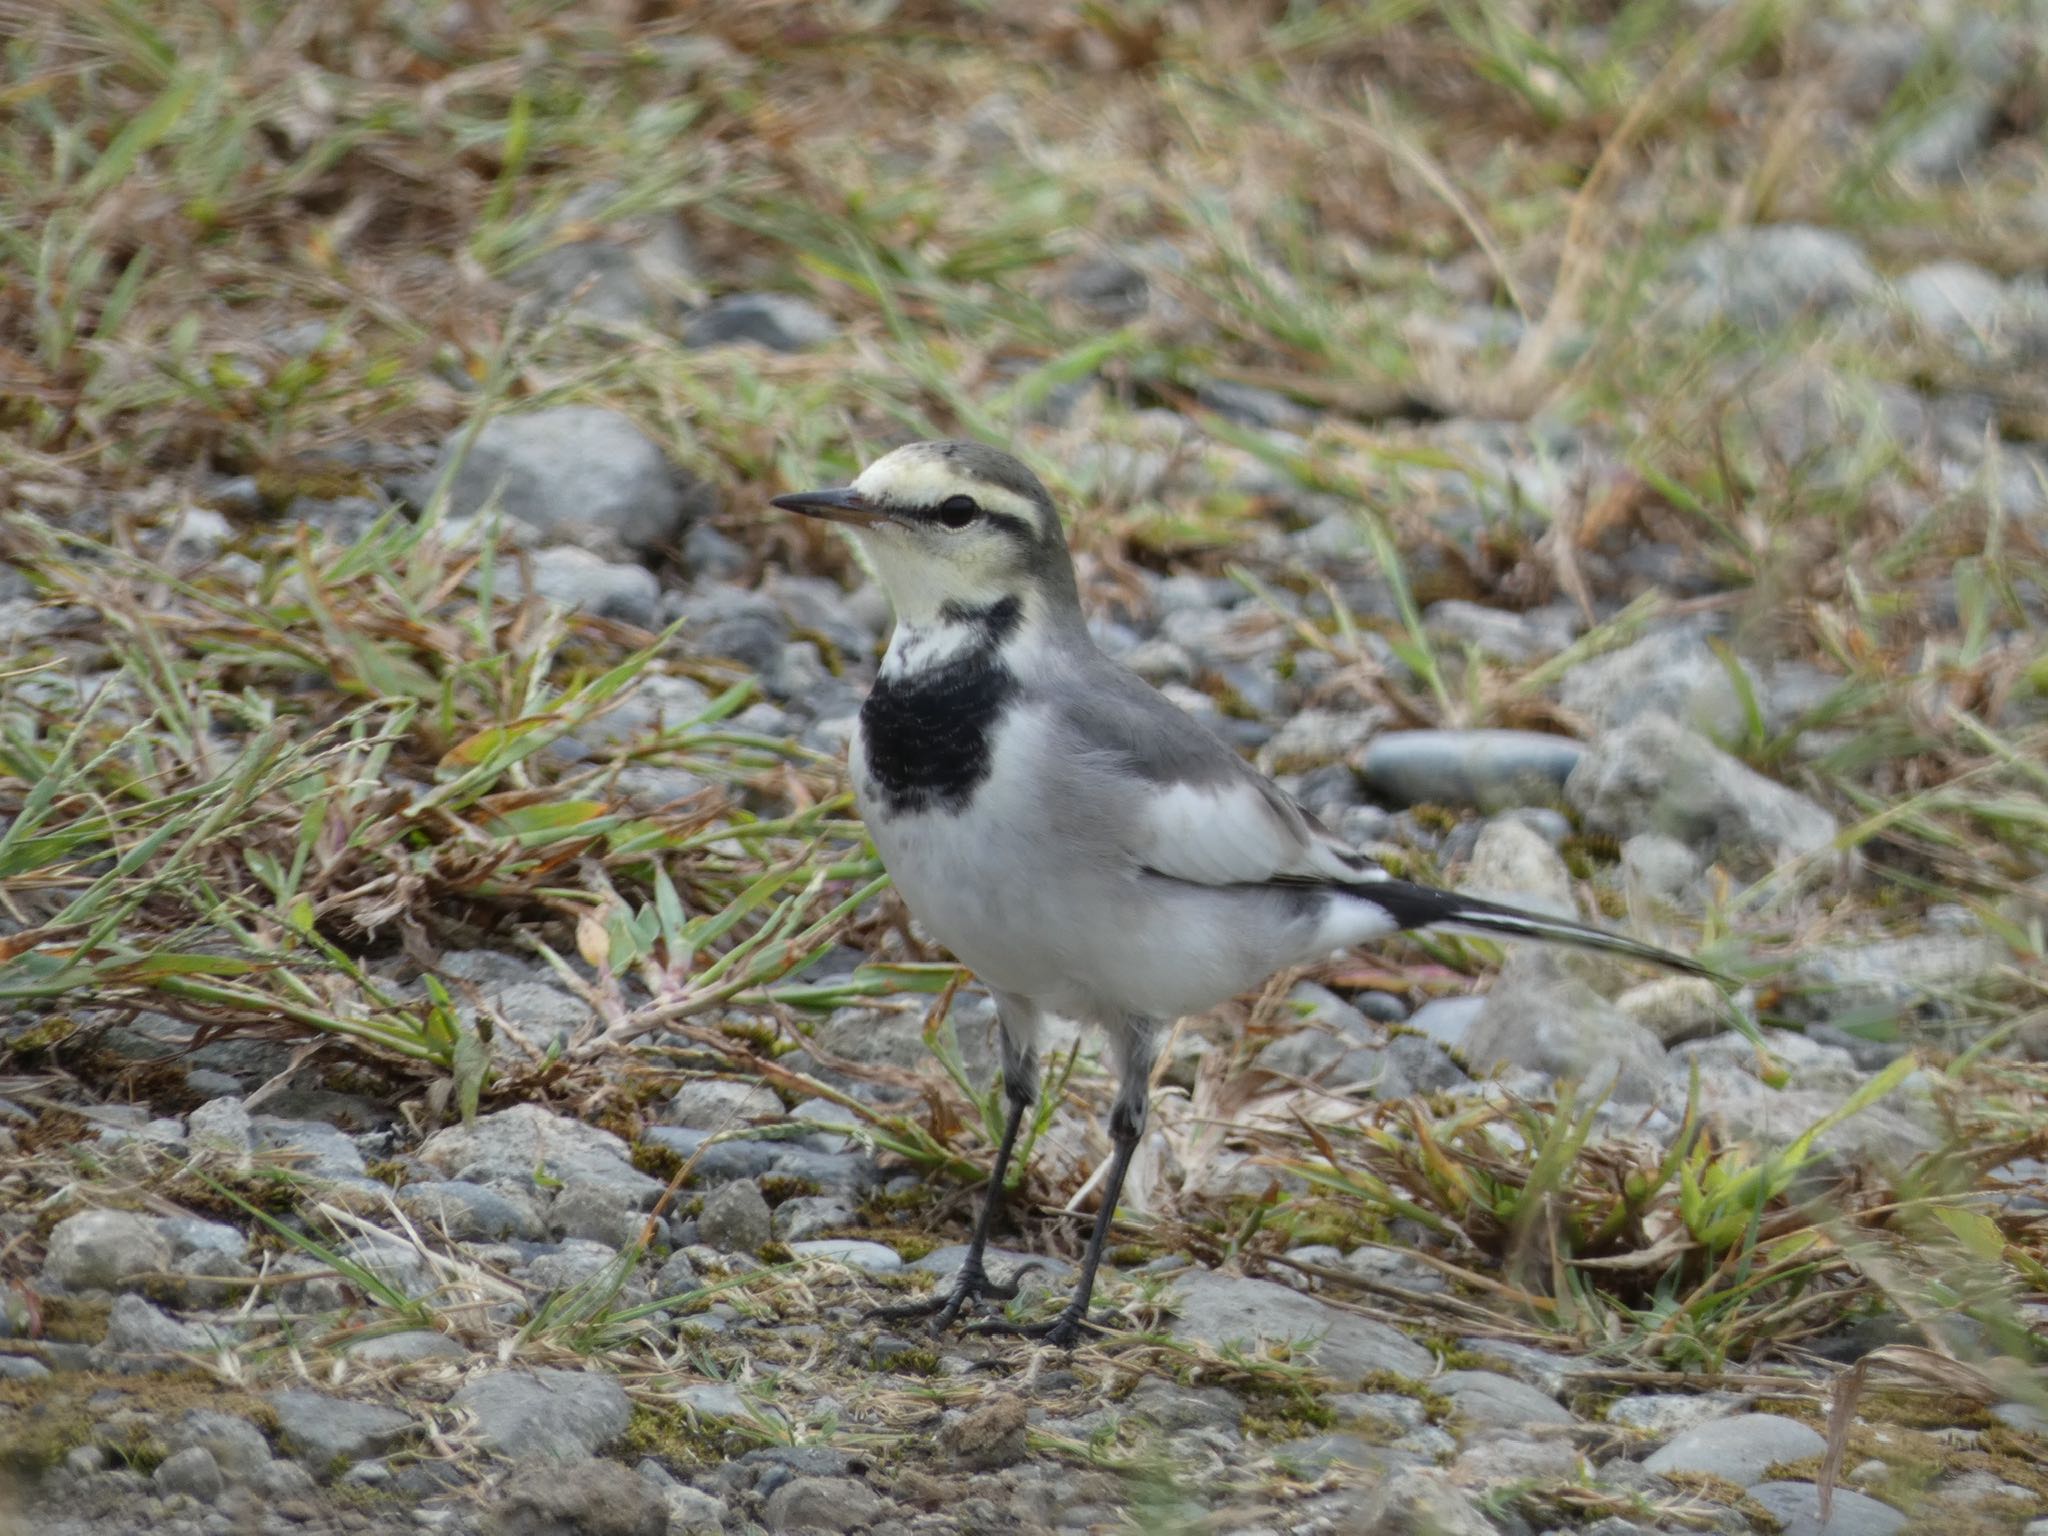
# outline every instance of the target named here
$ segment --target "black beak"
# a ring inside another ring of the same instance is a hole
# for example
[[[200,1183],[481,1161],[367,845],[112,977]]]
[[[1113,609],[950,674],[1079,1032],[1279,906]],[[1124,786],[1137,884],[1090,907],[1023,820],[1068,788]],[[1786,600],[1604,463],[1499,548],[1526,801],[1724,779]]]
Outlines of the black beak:
[[[859,527],[871,526],[887,520],[885,513],[867,503],[858,492],[849,487],[781,495],[772,499],[772,506],[809,516]]]

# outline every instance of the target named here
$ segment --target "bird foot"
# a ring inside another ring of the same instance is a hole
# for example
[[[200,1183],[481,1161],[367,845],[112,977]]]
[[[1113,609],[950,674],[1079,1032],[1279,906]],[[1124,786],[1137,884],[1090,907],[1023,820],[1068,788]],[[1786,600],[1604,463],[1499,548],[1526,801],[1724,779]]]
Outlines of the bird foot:
[[[964,1310],[977,1300],[1008,1301],[1017,1298],[1021,1278],[1039,1266],[1033,1263],[1022,1264],[1003,1281],[997,1282],[989,1277],[978,1259],[964,1263],[951,1289],[915,1301],[874,1309],[866,1315],[871,1320],[891,1322],[930,1317],[932,1332],[939,1332],[953,1325]]]
[[[986,1321],[973,1324],[966,1331],[981,1335],[1025,1338],[1064,1350],[1073,1350],[1088,1334],[1102,1334],[1110,1331],[1107,1321],[1114,1314],[1103,1314],[1105,1321],[1098,1321],[1085,1313],[1067,1309],[1050,1321],[1038,1323],[1015,1323],[999,1320]]]

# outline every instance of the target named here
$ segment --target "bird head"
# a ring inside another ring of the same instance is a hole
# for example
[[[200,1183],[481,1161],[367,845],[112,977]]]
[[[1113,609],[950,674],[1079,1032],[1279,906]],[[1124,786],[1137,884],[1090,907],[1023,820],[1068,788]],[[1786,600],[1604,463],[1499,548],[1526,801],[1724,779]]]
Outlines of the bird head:
[[[1048,492],[1031,470],[1009,454],[972,441],[928,441],[901,446],[869,465],[850,486],[775,497],[774,506],[847,525],[887,590],[900,620],[913,624],[934,619],[947,610],[981,611],[1014,596],[1030,614],[1062,614],[1079,611],[1074,576],[1058,515]]]

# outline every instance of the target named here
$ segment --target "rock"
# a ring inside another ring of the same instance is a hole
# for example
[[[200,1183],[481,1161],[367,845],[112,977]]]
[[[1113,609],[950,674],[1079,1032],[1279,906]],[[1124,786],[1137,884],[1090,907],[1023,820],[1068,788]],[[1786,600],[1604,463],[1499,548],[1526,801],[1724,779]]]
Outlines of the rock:
[[[328,1122],[255,1114],[249,1122],[258,1147],[288,1160],[294,1173],[302,1177],[334,1181],[362,1180],[366,1175],[366,1165],[360,1150],[348,1134]]]
[[[1859,245],[1845,234],[1809,226],[1791,224],[1745,228],[1702,237],[1679,257],[1680,278],[1690,289],[1676,311],[1684,323],[1698,326],[1719,321],[1756,330],[1778,330],[1803,317],[1833,314],[1877,291],[1880,281]]]
[[[1837,1486],[1833,1493],[1829,1518],[1824,1525],[1819,1517],[1818,1487],[1810,1482],[1759,1482],[1748,1489],[1749,1497],[1769,1512],[1779,1523],[1777,1536],[1894,1536],[1907,1528],[1907,1516],[1893,1507],[1854,1490]]]
[[[231,1327],[175,1320],[137,1295],[119,1295],[109,1314],[106,1336],[94,1354],[119,1369],[135,1371],[170,1370],[184,1363],[181,1356],[210,1354],[234,1340]]]
[[[1204,407],[1229,420],[1253,427],[1289,431],[1303,431],[1314,424],[1315,413],[1279,392],[1261,387],[1210,377],[1197,377],[1192,381],[1195,398]]]
[[[1809,877],[1829,878],[1843,868],[1844,855],[1832,845],[1839,829],[1835,817],[1810,799],[1751,770],[1702,737],[1662,715],[1649,714],[1608,734],[1590,751],[1566,784],[1566,796],[1580,812],[1587,831],[1620,837],[1651,828],[1675,836],[1746,878],[1757,878],[1802,859]]]
[[[394,1334],[385,1334],[352,1342],[345,1347],[348,1358],[352,1361],[371,1368],[411,1364],[432,1360],[458,1360],[467,1358],[468,1351],[457,1341],[443,1334],[428,1330],[413,1330]]]
[[[161,1495],[185,1495],[204,1503],[212,1503],[225,1488],[222,1473],[211,1453],[204,1446],[195,1445],[174,1452],[159,1464],[152,1475],[152,1485]]]
[[[187,1118],[187,1139],[194,1151],[217,1154],[226,1158],[230,1166],[240,1171],[248,1171],[255,1143],[250,1113],[239,1096],[227,1096],[210,1100],[191,1111]]]
[[[1953,1008],[1946,994],[1973,991],[2013,958],[2004,944],[1987,933],[1928,933],[1808,951],[1797,960],[1783,987],[1782,1011],[1793,1020],[1842,1024],[1898,1019],[1902,1015],[1939,1018]]]
[[[1930,333],[1949,340],[1988,342],[1997,330],[2006,302],[2006,288],[1998,278],[1975,264],[1959,261],[1942,261],[1918,268],[1898,281],[1896,292],[1917,326]]]
[[[955,1466],[968,1471],[991,1471],[1016,1464],[1027,1456],[1027,1401],[1023,1395],[1005,1394],[946,1420],[937,1433],[937,1450]]]
[[[1466,865],[1455,884],[1460,892],[1539,913],[1576,920],[1578,915],[1570,873],[1556,849],[1539,834],[1516,820],[1501,818],[1489,822],[1481,832]]]
[[[650,629],[659,627],[660,583],[651,571],[637,564],[608,561],[584,548],[562,545],[537,551],[526,558],[525,567],[530,573],[533,593],[570,611]],[[496,576],[498,586],[507,598],[516,599],[526,590],[520,562],[508,559],[501,563]]]
[[[669,1536],[723,1536],[725,1504],[718,1498],[687,1485],[673,1484],[661,1490],[669,1511]]]
[[[763,1119],[782,1120],[785,1110],[780,1096],[763,1084],[723,1078],[704,1078],[688,1080],[679,1087],[664,1116],[668,1123],[681,1127],[716,1132],[745,1128]]]
[[[1548,614],[1512,613],[1459,599],[1447,599],[1431,604],[1422,616],[1426,628],[1434,637],[1476,650],[1483,655],[1512,663],[1527,663],[1558,652],[1574,638],[1570,627],[1547,623]]]
[[[572,542],[603,556],[652,553],[678,539],[688,518],[707,509],[708,491],[681,480],[657,445],[626,417],[598,406],[563,405],[495,417],[481,427],[458,471],[454,467],[464,438],[459,433],[445,444],[433,475],[436,483],[453,472],[447,488],[449,514],[464,517],[479,513],[496,498],[505,516],[534,530],[546,542]]]
[[[565,1461],[550,1459],[519,1469],[507,1480],[487,1516],[484,1527],[495,1536],[664,1536],[671,1524],[669,1505],[661,1492],[614,1463],[589,1457]]]
[[[1697,1108],[1723,1141],[1742,1141],[1767,1151],[1786,1147],[1842,1105],[1848,1094],[1841,1090],[1773,1089],[1742,1070],[1719,1067],[1700,1073]],[[1821,1156],[1812,1171],[1818,1177],[1831,1165],[1844,1173],[1854,1166],[1871,1164],[1896,1173],[1939,1144],[1938,1135],[1907,1117],[1889,1101],[1875,1104],[1824,1131],[1813,1144]],[[1676,1072],[1659,1105],[1674,1118],[1684,1115],[1688,1084]]]
[[[1538,1439],[1509,1429],[1487,1431],[1470,1437],[1447,1469],[1455,1485],[1476,1491],[1488,1490],[1511,1484],[1582,1480],[1583,1472],[1578,1453],[1567,1439],[1552,1437]]]
[[[1469,995],[1429,1000],[1417,1009],[1406,1021],[1407,1027],[1419,1032],[1446,1049],[1464,1053],[1473,1026],[1486,1008],[1486,997]]]
[[[1748,1413],[1709,1421],[1681,1432],[1642,1463],[1652,1473],[1699,1473],[1718,1477],[1746,1488],[1760,1481],[1768,1467],[1824,1453],[1825,1437],[1801,1421],[1764,1413]]]
[[[1470,1030],[1462,1051],[1468,1063],[1482,1076],[1500,1062],[1578,1083],[1584,1100],[1605,1092],[1622,1105],[1654,1103],[1664,1086],[1666,1072],[1664,1048],[1650,1032],[1627,1017],[1568,968],[1572,961],[1525,945],[1511,953]]]
[[[1632,987],[1614,999],[1615,1010],[1653,1035],[1667,1047],[1714,1033],[1726,1023],[1730,1006],[1718,987],[1706,978],[1693,976],[1664,976]]]
[[[1348,764],[1370,747],[1386,718],[1378,711],[1303,709],[1288,719],[1262,748],[1257,762],[1264,771],[1277,774],[1300,773],[1327,766]]]
[[[1570,738],[1534,732],[1502,730],[1417,730],[1380,733],[1366,747],[1357,769],[1367,788],[1397,805],[1431,804],[1475,807],[1486,811],[1554,802],[1586,750]]]
[[[1661,1443],[1675,1435],[1742,1410],[1749,1400],[1733,1393],[1640,1393],[1614,1400],[1606,1409],[1606,1422],[1627,1428]]]
[[[294,1388],[272,1392],[266,1397],[276,1417],[279,1445],[316,1477],[330,1478],[354,1463],[384,1454],[402,1445],[415,1432],[414,1420],[404,1412],[377,1404],[352,1401],[305,1389]]]
[[[757,1184],[749,1179],[741,1179],[722,1186],[706,1196],[698,1220],[703,1242],[723,1252],[754,1254],[772,1239],[771,1212]]]
[[[853,1225],[857,1219],[852,1204],[841,1195],[793,1196],[774,1209],[771,1226],[775,1238],[787,1244],[810,1241],[835,1229]]]
[[[699,1276],[688,1255],[679,1249],[666,1258],[654,1277],[652,1291],[654,1298],[665,1299],[680,1296],[698,1289],[701,1283]]]
[[[1656,630],[1626,645],[1583,660],[1566,673],[1559,685],[1559,701],[1567,709],[1605,731],[1656,712],[1720,739],[1736,739],[1748,729],[1746,706],[1723,658],[1708,644],[1712,631],[1699,623],[1680,623]],[[1735,663],[1756,698],[1764,697],[1765,682],[1752,666],[1738,658]]]
[[[509,1195],[476,1183],[453,1180],[420,1182],[404,1186],[397,1196],[398,1207],[414,1220],[457,1241],[500,1241],[515,1238],[536,1241],[545,1235],[543,1223],[531,1199],[516,1192]]]
[[[852,1478],[797,1476],[778,1486],[766,1501],[765,1514],[768,1530],[776,1532],[820,1531],[849,1532],[863,1529],[877,1518],[882,1508],[880,1498],[864,1484]]]
[[[1701,860],[1683,843],[1662,833],[1644,832],[1628,838],[1620,849],[1620,869],[1629,894],[1684,907],[1696,900],[1697,884],[1704,868]]]
[[[1999,122],[1999,103],[1992,93],[1974,89],[1941,105],[1898,145],[1892,162],[1909,175],[1923,181],[1943,183],[1962,180],[1979,161]]]
[[[605,180],[572,192],[541,233],[539,253],[509,274],[511,281],[536,293],[545,308],[566,307],[576,319],[614,325],[649,324],[663,322],[694,289],[695,258],[686,232],[676,214],[666,211],[630,214],[615,211],[624,199],[619,185]]]
[[[528,1283],[550,1292],[558,1292],[591,1282],[618,1263],[618,1247],[601,1242],[584,1239],[566,1239],[556,1251],[536,1255],[518,1272]]]
[[[32,1381],[49,1377],[53,1373],[41,1361],[24,1356],[0,1354],[0,1381]]]
[[[698,349],[745,343],[784,353],[800,352],[831,342],[838,334],[838,325],[812,302],[792,295],[773,293],[748,293],[721,298],[691,318],[684,331],[683,342],[687,348]]]
[[[142,1276],[169,1268],[172,1248],[154,1221],[131,1212],[114,1210],[88,1210],[64,1218],[51,1230],[42,1275],[43,1284],[56,1291],[121,1290]]]
[[[1166,1431],[1219,1430],[1235,1436],[1241,1432],[1245,1410],[1244,1401],[1226,1389],[1211,1387],[1190,1388],[1153,1376],[1146,1376],[1123,1404],[1127,1414]]]
[[[481,1184],[501,1182],[522,1190],[533,1189],[536,1170],[564,1184],[577,1181],[641,1211],[649,1209],[665,1188],[663,1182],[640,1173],[630,1165],[626,1144],[615,1135],[534,1105],[521,1105],[479,1117],[469,1126],[449,1126],[429,1137],[416,1154],[423,1164],[451,1178]]]
[[[1227,1343],[1253,1344],[1260,1340],[1287,1341],[1312,1338],[1304,1353],[1342,1384],[1384,1371],[1417,1378],[1431,1375],[1435,1363],[1430,1353],[1390,1326],[1332,1307],[1318,1299],[1273,1282],[1193,1270],[1177,1278],[1168,1301],[1177,1313],[1170,1329],[1172,1336],[1219,1347]]]
[[[1431,1379],[1430,1388],[1450,1397],[1457,1415],[1474,1424],[1498,1427],[1532,1426],[1539,1424],[1572,1424],[1575,1417],[1550,1396],[1531,1385],[1499,1373],[1482,1370],[1456,1370]]]
[[[561,1458],[596,1455],[624,1434],[631,1419],[631,1402],[617,1381],[608,1376],[537,1367],[531,1370],[500,1370],[474,1377],[453,1395],[448,1406],[473,1416],[475,1442],[488,1452],[512,1460],[532,1457]]]
[[[1496,1527],[1474,1508],[1444,1473],[1432,1468],[1411,1468],[1386,1479],[1366,1495],[1354,1518],[1342,1527],[1353,1536],[1495,1536]]]
[[[825,1238],[788,1242],[789,1250],[798,1257],[819,1259],[842,1264],[871,1273],[894,1273],[904,1267],[901,1257],[895,1250],[876,1242],[842,1238]]]

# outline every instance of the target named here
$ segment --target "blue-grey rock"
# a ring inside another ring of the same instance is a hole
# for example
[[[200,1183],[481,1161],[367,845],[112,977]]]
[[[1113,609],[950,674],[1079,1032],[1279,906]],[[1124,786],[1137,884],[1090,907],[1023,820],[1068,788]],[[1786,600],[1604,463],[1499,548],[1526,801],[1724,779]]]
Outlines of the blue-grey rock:
[[[791,1252],[799,1257],[824,1259],[873,1273],[891,1273],[904,1268],[901,1256],[885,1245],[871,1241],[843,1238],[820,1238],[788,1242]]]
[[[205,1503],[212,1503],[224,1490],[224,1480],[212,1454],[202,1446],[195,1445],[174,1452],[163,1460],[152,1474],[152,1484],[158,1493],[169,1496],[180,1495]]]
[[[119,1290],[140,1282],[139,1277],[169,1268],[173,1249],[154,1220],[132,1212],[113,1210],[88,1210],[62,1219],[51,1231],[42,1273],[44,1284],[56,1291]]]
[[[1760,330],[1778,329],[1802,317],[1834,313],[1876,292],[1880,281],[1857,242],[1838,232],[1804,225],[1790,224],[1744,228],[1703,237],[1680,255],[1680,279],[1690,289],[1677,311],[1682,321],[1696,326],[1718,321]]]
[[[486,1184],[500,1181],[519,1189],[532,1188],[537,1171],[563,1184],[577,1180],[594,1191],[604,1190],[623,1204],[639,1210],[649,1209],[665,1188],[664,1183],[632,1168],[625,1143],[613,1134],[534,1105],[517,1105],[435,1133],[420,1146],[417,1156],[423,1164],[451,1178]]]
[[[539,1212],[530,1198],[516,1192],[507,1193],[464,1180],[418,1182],[404,1186],[396,1197],[400,1208],[415,1220],[458,1241],[499,1241],[515,1238],[537,1241],[546,1234]]]
[[[1747,1493],[1779,1522],[1777,1536],[1895,1536],[1908,1528],[1908,1516],[1894,1507],[1852,1489],[1836,1486],[1827,1522],[1820,1520],[1817,1485],[1811,1483],[1774,1481],[1753,1485]]]
[[[813,303],[796,296],[774,293],[748,293],[721,298],[691,318],[684,331],[684,345],[695,350],[744,342],[784,353],[801,352],[827,343],[838,335],[838,325]]]
[[[1582,758],[1586,748],[1569,738],[1532,732],[1501,730],[1442,731],[1426,730],[1381,733],[1370,742],[1356,766],[1368,789],[1397,805],[1433,804],[1494,810],[1553,801]]]
[[[752,1179],[740,1179],[719,1187],[706,1196],[698,1218],[702,1241],[723,1252],[748,1254],[757,1253],[772,1237],[771,1212],[757,1184]]]
[[[709,508],[710,491],[674,470],[658,445],[625,416],[597,406],[562,405],[498,416],[485,423],[456,470],[463,434],[452,437],[443,447],[433,480],[452,474],[447,491],[449,514],[463,518],[480,512],[495,498],[507,517],[534,531],[544,543],[570,542],[604,556],[654,553],[678,539],[688,518]]]
[[[381,1367],[413,1364],[433,1360],[459,1360],[467,1357],[468,1351],[452,1337],[430,1330],[411,1330],[403,1332],[382,1334],[358,1340],[347,1345],[346,1352],[351,1360],[370,1367]]]
[[[416,1427],[411,1416],[394,1408],[336,1397],[309,1389],[295,1388],[273,1392],[266,1398],[275,1415],[280,1446],[317,1478],[331,1478],[355,1463],[394,1450],[412,1436]]]
[[[1231,1342],[1253,1347],[1260,1340],[1313,1340],[1302,1353],[1344,1384],[1383,1371],[1419,1378],[1432,1374],[1435,1362],[1429,1352],[1392,1327],[1333,1307],[1314,1297],[1273,1282],[1195,1270],[1175,1280],[1168,1302],[1175,1312],[1171,1335],[1217,1347]]]
[[[1761,1482],[1767,1467],[1823,1454],[1826,1443],[1823,1435],[1801,1421],[1766,1413],[1748,1413],[1709,1421],[1681,1432],[1642,1463],[1653,1473],[1700,1473],[1715,1476],[1746,1488]]]
[[[475,1377],[453,1394],[448,1407],[473,1416],[475,1441],[488,1452],[514,1461],[535,1458],[562,1460],[598,1454],[625,1433],[631,1418],[631,1402],[620,1383],[607,1375],[537,1368],[529,1370],[502,1370]]]
[[[634,563],[608,561],[584,548],[559,544],[526,556],[525,568],[531,571],[533,593],[570,611],[652,630],[659,626],[660,583],[649,569]],[[514,600],[525,590],[520,561],[502,561],[497,574],[499,590]]]

